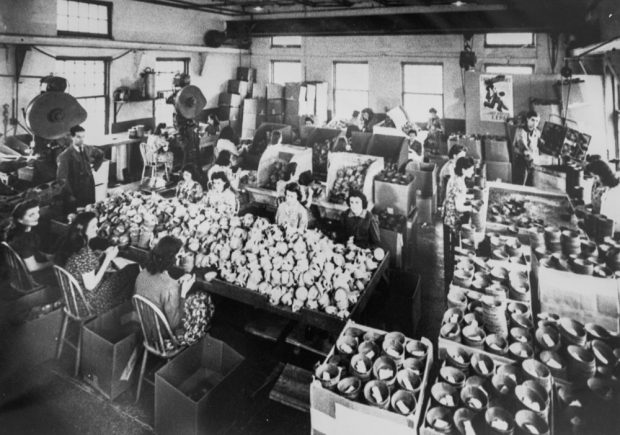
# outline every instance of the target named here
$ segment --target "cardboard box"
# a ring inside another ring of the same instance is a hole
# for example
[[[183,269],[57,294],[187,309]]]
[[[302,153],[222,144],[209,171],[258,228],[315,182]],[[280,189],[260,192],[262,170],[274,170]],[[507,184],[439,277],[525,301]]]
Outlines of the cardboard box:
[[[267,86],[267,99],[283,99],[284,97],[284,86],[281,85],[276,83],[268,83]]]
[[[257,81],[256,80],[256,70],[255,68],[245,67],[237,67],[237,80],[253,82]]]
[[[218,118],[222,121],[235,121],[239,120],[240,112],[239,107],[219,106],[218,109]]]
[[[29,166],[23,166],[25,167],[18,168],[17,171],[18,179],[26,181],[32,181],[34,177],[34,168]]]
[[[244,100],[243,107],[243,115],[266,115],[266,100],[261,98],[255,98],[249,99],[249,98]]]
[[[260,86],[256,84],[253,84],[251,95],[252,98],[260,98],[265,99],[266,97],[266,87],[264,86]]]
[[[319,82],[315,84],[316,89],[315,98],[315,113],[318,124],[322,124],[327,121],[328,101],[328,86],[326,82]]]
[[[414,189],[417,193],[418,189],[420,192],[419,196],[423,198],[427,198],[436,194],[437,188],[437,166],[433,163],[421,163],[419,169],[412,171],[415,178],[414,181]]]
[[[289,100],[285,100],[285,114],[293,116],[303,115],[305,113],[306,105],[305,100],[304,102]]]
[[[486,161],[486,172],[487,180],[492,181],[500,180],[506,183],[512,183],[512,164],[509,162],[498,162]]]
[[[366,435],[382,433],[393,435],[402,435],[415,434],[422,416],[425,392],[433,359],[433,350],[432,343],[426,338],[420,339],[428,347],[428,354],[421,384],[420,392],[417,396],[416,408],[410,415],[406,416],[382,409],[360,402],[351,400],[341,395],[322,387],[320,380],[314,379],[310,386],[310,400],[311,434],[319,435],[353,434]],[[385,332],[348,321],[343,330],[344,332],[350,327],[383,335]],[[334,354],[333,348],[328,357]]]
[[[298,131],[305,118],[301,116],[297,115],[293,115],[285,114],[284,117],[284,123],[291,126],[296,130]]]
[[[306,86],[300,83],[285,83],[284,98],[290,101],[306,101]]]
[[[307,109],[308,113],[314,114],[315,112],[316,98],[316,85],[314,84],[308,83],[306,84],[307,90],[306,99]]]
[[[157,372],[155,376],[155,432],[160,435],[190,435],[209,433],[215,433],[224,429],[234,421],[237,413],[244,407],[242,402],[245,382],[244,377],[244,357],[225,343],[207,335],[199,342],[191,346],[178,355]]]
[[[244,98],[248,95],[248,81],[232,80],[228,80],[227,92],[231,94],[237,94]]]
[[[224,106],[239,107],[241,103],[242,98],[241,96],[237,94],[227,93],[221,93],[219,99],[219,104],[220,106]]]
[[[243,127],[243,123],[242,126],[240,137],[242,139],[253,139],[256,133],[256,129],[246,128]]]
[[[284,114],[285,100],[281,99],[268,99],[267,102],[267,115],[282,115]]]
[[[140,325],[137,317],[133,312],[131,301],[127,301],[89,322],[84,326],[83,335],[83,344],[81,368],[85,381],[94,387],[109,399],[113,400],[130,387],[134,378],[139,374],[139,360],[142,352],[139,345],[141,341]]]
[[[508,142],[504,139],[487,138],[484,139],[484,154],[486,162],[510,162],[510,155],[508,147]]]
[[[257,127],[257,115],[253,114],[244,114],[243,118],[242,119],[242,130],[246,130],[250,129],[255,130]]]
[[[270,123],[284,124],[284,115],[282,114],[278,115],[269,115],[265,116],[265,122]]]
[[[375,179],[374,186],[374,190],[375,206],[381,209],[388,209],[391,214],[397,214],[405,216],[409,215],[411,211],[415,206],[416,190],[414,180],[405,185],[390,183]]]

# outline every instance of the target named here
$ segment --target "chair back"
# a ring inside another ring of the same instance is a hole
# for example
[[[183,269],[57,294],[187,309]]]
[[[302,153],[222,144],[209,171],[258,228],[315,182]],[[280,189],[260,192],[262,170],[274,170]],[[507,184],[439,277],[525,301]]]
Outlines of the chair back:
[[[166,358],[176,353],[182,346],[178,341],[171,329],[167,319],[160,309],[152,302],[146,298],[140,295],[134,295],[132,301],[140,322],[143,334],[145,348],[150,352],[161,357]],[[167,341],[172,344],[172,348],[166,345]]]
[[[55,275],[62,292],[65,304],[64,309],[65,313],[71,318],[78,321],[84,321],[96,316],[95,312],[86,299],[81,286],[74,276],[62,267],[55,265],[54,268]]]
[[[9,244],[5,242],[1,242],[1,245],[6,264],[9,268],[10,280],[10,285],[17,291],[24,293],[30,292],[41,286],[40,284],[35,281],[23,260]]]

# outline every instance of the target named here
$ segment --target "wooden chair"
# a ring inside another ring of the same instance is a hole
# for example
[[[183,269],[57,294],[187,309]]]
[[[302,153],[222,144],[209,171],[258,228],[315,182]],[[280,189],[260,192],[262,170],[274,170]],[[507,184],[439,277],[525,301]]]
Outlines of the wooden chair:
[[[63,311],[63,320],[58,340],[58,344],[56,358],[59,359],[61,355],[63,346],[65,342],[76,351],[76,355],[74,371],[74,376],[77,377],[79,372],[80,362],[82,347],[82,337],[83,327],[86,322],[96,317],[96,314],[85,298],[81,287],[76,278],[63,268],[58,266],[54,266],[54,270],[57,280],[62,292],[65,304]],[[77,323],[79,328],[77,342],[72,343],[66,339],[67,328],[69,321]],[[86,313],[82,313],[85,309]]]
[[[146,143],[142,142],[140,145],[140,150],[143,162],[143,168],[141,178],[142,183],[146,177],[147,168],[150,168],[150,174],[148,178],[153,178],[158,172],[160,167],[163,167],[164,171],[164,177],[169,181],[170,179],[167,166],[165,162],[157,162],[157,154],[152,155],[147,152]]]
[[[155,383],[145,379],[145,374],[147,359],[149,353],[168,361],[187,347],[179,343],[162,311],[152,302],[144,297],[139,295],[134,295],[132,301],[140,322],[144,338],[143,342],[144,350],[140,373],[138,383],[135,402],[139,401],[144,380],[153,385]],[[170,343],[172,346],[166,346],[166,342]]]
[[[15,250],[6,242],[1,242],[0,245],[5,259],[5,263],[9,268],[10,286],[13,290],[22,295],[44,288],[45,286],[37,282],[33,277],[23,260]]]

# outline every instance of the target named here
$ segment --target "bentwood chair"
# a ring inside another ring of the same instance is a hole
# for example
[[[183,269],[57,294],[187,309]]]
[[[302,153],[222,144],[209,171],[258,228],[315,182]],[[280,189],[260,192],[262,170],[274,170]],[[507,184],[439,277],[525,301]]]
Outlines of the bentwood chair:
[[[22,295],[27,294],[45,287],[44,285],[38,283],[33,277],[23,260],[15,250],[6,242],[1,242],[0,244],[5,262],[9,269],[9,283],[11,288],[18,293]]]
[[[170,178],[168,172],[168,168],[165,162],[159,162],[157,159],[157,154],[154,154],[147,152],[146,143],[142,142],[140,145],[140,150],[143,162],[143,168],[141,178],[141,182],[145,182],[144,181],[147,175],[147,168],[151,169],[150,170],[150,174],[148,178],[154,178],[157,174],[161,166],[164,171],[164,176],[169,182]]]
[[[154,303],[142,296],[138,295],[134,295],[132,301],[140,322],[144,338],[143,342],[144,348],[143,357],[139,376],[135,402],[139,401],[141,393],[143,381],[147,381],[149,384],[154,385],[153,381],[146,379],[145,374],[146,366],[149,353],[155,356],[169,361],[187,347],[178,341],[171,328],[165,316],[162,312]]]
[[[54,266],[54,271],[59,285],[62,291],[65,304],[63,311],[63,320],[58,340],[56,358],[59,359],[65,342],[76,351],[74,370],[74,376],[77,377],[79,372],[82,347],[82,339],[83,327],[85,323],[94,318],[96,314],[85,298],[82,288],[74,276],[60,266]],[[66,337],[67,329],[69,321],[73,322],[78,324],[78,335],[76,343],[71,343]]]

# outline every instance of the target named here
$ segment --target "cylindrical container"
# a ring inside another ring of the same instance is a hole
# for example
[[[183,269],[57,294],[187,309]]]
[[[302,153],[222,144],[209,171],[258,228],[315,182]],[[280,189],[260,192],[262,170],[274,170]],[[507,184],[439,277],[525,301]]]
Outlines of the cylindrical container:
[[[479,327],[471,325],[466,327],[462,329],[462,335],[464,344],[471,347],[479,349],[483,348],[486,335],[483,329]]]
[[[421,376],[410,370],[405,369],[401,369],[396,376],[396,382],[399,387],[405,390],[411,391],[417,394],[419,392],[422,382]]]
[[[560,333],[557,328],[553,325],[546,325],[538,328],[535,333],[536,342],[539,347],[544,350],[551,350],[556,351],[560,348],[561,342]]]
[[[476,416],[476,413],[467,408],[460,408],[454,412],[454,425],[461,435],[466,435],[472,432],[466,428],[473,427],[473,421]]]
[[[490,407],[485,413],[485,420],[489,433],[504,435],[512,435],[516,425],[512,414],[506,410],[500,407]]]
[[[341,371],[336,365],[329,363],[325,363],[318,366],[315,371],[315,376],[321,383],[323,387],[330,390],[334,390],[337,386],[340,379]]]
[[[440,368],[439,375],[441,380],[457,388],[462,388],[465,383],[466,377],[465,373],[459,369],[447,365]]]
[[[561,243],[562,251],[564,255],[568,256],[572,254],[579,254],[581,251],[581,240],[578,232],[571,230],[563,230],[561,233]]]
[[[584,381],[594,375],[596,371],[596,365],[594,355],[590,350],[574,345],[570,345],[567,347],[568,361],[568,374],[572,381]]]
[[[484,378],[490,378],[493,374],[495,370],[495,364],[493,360],[489,357],[483,354],[476,353],[472,357],[470,363],[473,370],[476,374]]]
[[[587,335],[587,340],[589,341],[597,339],[607,342],[612,339],[610,332],[605,328],[596,324],[592,323],[588,323],[584,325]]]
[[[469,386],[462,389],[460,395],[461,402],[469,409],[477,413],[487,408],[488,402],[488,397],[485,391],[477,387]]]
[[[391,398],[391,409],[395,412],[402,415],[409,415],[415,410],[417,401],[414,393],[410,391],[406,390],[399,390],[394,393]]]
[[[462,349],[455,349],[448,349],[446,356],[447,361],[450,365],[459,369],[467,375],[469,374],[470,360],[470,356],[468,352]]]
[[[566,378],[566,364],[562,357],[555,351],[545,350],[539,353],[539,358],[542,363],[546,365],[549,370],[554,377]]]
[[[591,349],[596,361],[597,368],[602,367],[606,367],[611,368],[615,366],[618,362],[611,347],[603,341],[595,339],[589,343]]]
[[[453,386],[447,383],[439,382],[434,384],[431,388],[431,396],[435,404],[449,408],[453,410],[457,408],[459,404],[459,394],[457,389]]]
[[[351,374],[357,377],[363,381],[368,381],[372,376],[372,371],[373,363],[369,358],[362,354],[355,354],[351,359],[350,366]]]
[[[449,322],[451,323],[446,323],[440,327],[440,336],[443,338],[458,342],[461,342],[461,330],[458,324]]]
[[[372,361],[380,355],[379,347],[375,343],[368,341],[364,341],[359,344],[358,348],[358,352],[363,355],[364,355]]]
[[[352,376],[343,379],[338,382],[337,386],[337,390],[339,394],[351,400],[357,400],[359,397],[362,390],[362,381],[356,377]]]
[[[534,352],[531,346],[527,343],[516,342],[509,345],[509,353],[511,357],[519,361],[533,357]]]
[[[383,381],[390,389],[390,391],[394,391],[395,385],[396,376],[398,369],[396,364],[393,359],[385,356],[380,356],[374,363],[372,369],[373,374],[375,379]]]
[[[452,433],[453,429],[453,410],[449,408],[442,406],[436,406],[428,410],[426,417],[426,421],[429,427],[431,427],[440,433],[444,433],[448,434]]]
[[[549,226],[545,227],[545,231],[544,235],[545,241],[545,245],[548,251],[554,252],[558,252],[561,248],[561,231],[557,227]]]
[[[497,397],[498,400],[503,404],[509,403],[515,388],[516,388],[517,382],[515,379],[507,374],[495,374],[491,379],[491,383],[495,394],[491,396]]]
[[[405,353],[404,344],[400,342],[391,340],[393,341],[384,341],[383,346],[383,354],[391,359],[395,363],[396,367],[401,367],[404,359],[405,359]]]
[[[584,346],[586,342],[586,332],[583,324],[575,320],[567,318],[562,318],[558,320],[559,328],[564,344],[569,345],[571,344],[579,346]]]
[[[157,95],[156,91],[155,80],[155,71],[150,68],[145,68],[142,74],[144,78],[144,94],[145,98],[150,99],[155,99]]]
[[[515,416],[515,421],[521,433],[525,435],[549,435],[550,431],[549,426],[545,420],[533,411],[524,409],[517,412]]]
[[[357,352],[358,342],[356,338],[350,335],[343,335],[339,337],[336,343],[336,348],[338,352],[350,358]]]
[[[386,383],[380,380],[370,380],[364,387],[364,395],[365,399],[370,405],[385,409],[388,409],[390,402],[390,390]]]
[[[540,362],[534,359],[527,359],[523,360],[521,366],[526,377],[536,382],[542,386],[546,391],[550,391],[552,386],[552,376],[547,366]]]
[[[394,332],[389,332],[384,335],[384,345],[387,341],[387,343],[392,342],[397,342],[403,345],[404,345],[406,338],[404,334],[400,332],[396,331],[392,331]]]
[[[406,356],[424,360],[427,358],[428,349],[425,344],[418,340],[408,340],[405,345]]]
[[[548,397],[547,393],[542,389],[537,390],[530,385],[529,386],[519,385],[515,389],[515,395],[519,402],[524,408],[529,409],[538,414],[542,418],[548,421],[548,409],[549,411]]]
[[[485,345],[484,347],[486,351],[496,354],[501,355],[505,355],[508,351],[509,342],[503,337],[496,334],[491,334],[486,337],[485,341]]]

